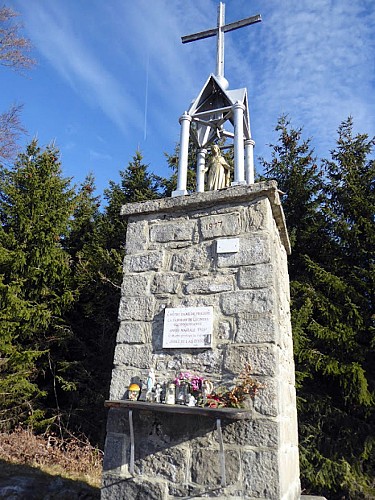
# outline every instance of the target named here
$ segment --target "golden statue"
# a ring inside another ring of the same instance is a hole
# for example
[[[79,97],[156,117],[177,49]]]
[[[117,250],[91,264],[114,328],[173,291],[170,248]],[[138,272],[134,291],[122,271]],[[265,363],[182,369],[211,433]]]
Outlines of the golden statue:
[[[205,171],[206,173],[208,170],[207,179],[207,189],[211,191],[225,188],[230,186],[230,174],[231,168],[225,159],[221,154],[220,147],[214,144],[211,148],[212,156],[209,161],[209,163]]]

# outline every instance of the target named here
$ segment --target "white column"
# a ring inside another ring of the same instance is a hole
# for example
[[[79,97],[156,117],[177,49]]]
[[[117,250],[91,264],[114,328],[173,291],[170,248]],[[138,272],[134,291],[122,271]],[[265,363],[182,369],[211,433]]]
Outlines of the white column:
[[[233,105],[234,127],[234,181],[230,184],[233,186],[235,185],[246,184],[244,170],[244,143],[243,122],[243,118],[245,107],[243,104],[238,101]]]
[[[249,139],[245,141],[245,178],[248,185],[250,184],[254,184],[254,156],[253,149],[255,145],[255,142],[251,139]]]
[[[198,192],[204,192],[204,188],[205,168],[205,158],[207,153],[207,149],[199,149],[197,155],[197,166],[196,185],[197,183],[196,190]]]
[[[180,136],[180,144],[179,161],[178,168],[177,189],[172,192],[172,197],[180,196],[187,194],[187,174],[188,154],[189,142],[190,128],[190,124],[192,120],[191,116],[185,112],[181,117],[179,121],[181,125]]]

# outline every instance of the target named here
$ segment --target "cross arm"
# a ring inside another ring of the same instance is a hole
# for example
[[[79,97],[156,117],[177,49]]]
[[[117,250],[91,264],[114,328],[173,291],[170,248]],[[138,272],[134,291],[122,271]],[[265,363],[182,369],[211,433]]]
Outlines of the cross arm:
[[[257,15],[253,16],[231,23],[225,25],[220,27],[207,30],[193,34],[181,37],[182,43],[187,43],[201,39],[203,39],[217,35],[219,28],[224,32],[228,32],[249,25],[261,22],[261,15]]]
[[[234,30],[242,27],[260,22],[261,22],[262,19],[260,14],[253,16],[231,23],[227,24],[222,27],[222,30],[225,32],[233,31]]]
[[[214,36],[217,34],[217,28],[213,28],[215,29],[212,29],[181,37],[182,43],[187,43],[200,39],[202,39]]]

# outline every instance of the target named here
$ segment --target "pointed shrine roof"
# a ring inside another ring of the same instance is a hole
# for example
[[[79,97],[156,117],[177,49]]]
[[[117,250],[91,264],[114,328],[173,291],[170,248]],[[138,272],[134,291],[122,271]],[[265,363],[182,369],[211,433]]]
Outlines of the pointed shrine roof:
[[[198,113],[214,110],[230,106],[232,106],[238,101],[246,105],[247,97],[247,92],[246,88],[231,90],[226,90],[219,79],[212,74],[208,78],[199,94],[189,107],[188,113],[192,116]]]
[[[188,110],[188,114],[198,123],[198,128],[192,133],[194,142],[200,147],[204,147],[213,141],[218,135],[222,129],[222,125],[228,120],[234,126],[232,108],[235,103],[239,102],[244,105],[244,133],[246,138],[251,138],[247,92],[246,88],[227,90],[222,80],[211,74],[208,78],[197,97],[192,102]]]

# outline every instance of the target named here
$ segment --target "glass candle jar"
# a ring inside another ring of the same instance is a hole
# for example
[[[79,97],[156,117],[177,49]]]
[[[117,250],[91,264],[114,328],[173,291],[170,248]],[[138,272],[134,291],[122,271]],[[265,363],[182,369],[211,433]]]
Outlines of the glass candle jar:
[[[175,392],[176,388],[175,384],[171,383],[169,384],[168,385],[166,390],[165,403],[168,404],[175,404]]]
[[[184,382],[181,382],[179,386],[177,386],[177,391],[176,402],[179,404],[185,404],[188,402],[189,398],[189,393],[190,393],[188,384]]]

